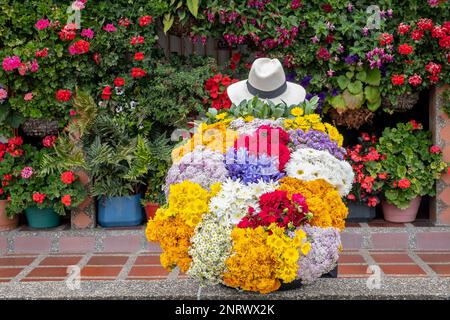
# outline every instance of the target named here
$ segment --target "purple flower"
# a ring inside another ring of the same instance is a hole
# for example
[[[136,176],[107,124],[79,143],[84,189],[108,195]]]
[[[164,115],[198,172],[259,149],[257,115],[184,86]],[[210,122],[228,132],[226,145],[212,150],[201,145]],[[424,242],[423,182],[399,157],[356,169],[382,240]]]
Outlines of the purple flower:
[[[244,148],[240,148],[237,152],[234,148],[230,148],[226,154],[225,165],[228,172],[228,176],[235,181],[240,179],[244,185],[261,181],[268,182],[279,180],[286,175],[278,170],[278,163],[275,158],[272,158],[264,154],[257,156],[249,155],[248,151]]]
[[[289,72],[286,76],[286,80],[290,82],[291,82],[295,81],[296,75],[297,75],[295,71],[291,71],[293,72]]]
[[[291,130],[287,133],[289,133],[290,140],[293,145],[300,148],[304,147],[312,148],[316,150],[328,151],[332,155],[338,159],[343,160],[346,153],[346,150],[338,145],[336,141],[331,140],[329,136],[325,133],[317,130],[309,130],[307,133],[300,129],[295,130]]]
[[[349,65],[353,64],[359,60],[359,56],[356,54],[352,55],[350,55],[345,58],[345,63]]]
[[[307,256],[299,258],[299,265],[298,276],[302,281],[305,284],[311,283],[324,274],[331,271],[335,267],[339,257],[339,248],[341,244],[339,230],[331,227],[327,228],[316,227],[312,227],[306,224],[303,228],[311,242],[311,249],[307,255]]]
[[[392,9],[388,9],[387,11],[387,15],[388,17],[392,17],[393,15],[393,10]]]
[[[312,76],[306,75],[308,76],[306,76],[300,81],[300,85],[305,88],[309,86],[310,84],[311,79],[312,81]]]
[[[319,38],[316,36],[315,36],[311,38],[311,41],[314,43],[318,43],[319,42]]]
[[[363,37],[364,36],[368,36],[369,32],[369,29],[366,27],[365,26],[362,30]]]
[[[350,14],[353,10],[353,6],[354,7],[352,3],[348,3],[347,6],[347,10]]]

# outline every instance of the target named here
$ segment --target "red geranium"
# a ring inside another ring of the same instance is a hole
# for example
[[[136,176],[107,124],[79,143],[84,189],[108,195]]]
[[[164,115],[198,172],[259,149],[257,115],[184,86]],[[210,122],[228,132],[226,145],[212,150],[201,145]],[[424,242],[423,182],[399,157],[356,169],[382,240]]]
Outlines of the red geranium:
[[[145,57],[143,52],[137,52],[136,54],[135,52],[134,59],[136,61],[140,61],[144,59],[144,57]]]
[[[410,187],[411,186],[411,182],[406,178],[402,178],[404,179],[399,180],[397,184],[398,187],[402,189],[406,189]]]
[[[144,16],[140,18],[139,19],[139,24],[142,28],[142,26],[146,26],[151,23],[152,23],[153,18],[151,17],[153,16]]]
[[[331,55],[327,49],[323,47],[321,47],[316,54],[318,59],[323,59],[321,60],[328,61],[331,57]]]
[[[66,102],[70,100],[72,95],[72,92],[70,90],[66,89],[59,89],[56,93],[56,99],[61,102]]]
[[[132,68],[131,77],[136,78],[140,78],[145,76],[146,75],[146,71],[140,68]]]
[[[125,85],[125,81],[124,79],[120,77],[116,77],[114,81],[114,85],[117,87],[121,87]]]
[[[33,201],[34,201],[39,204],[42,204],[45,199],[46,195],[45,194],[36,192],[32,196]]]
[[[440,146],[434,145],[430,147],[430,152],[434,154],[437,154],[441,152],[441,148],[439,147]]]
[[[44,147],[49,148],[53,147],[54,144],[57,138],[57,136],[51,135],[43,138],[42,143]]]
[[[64,195],[61,199],[61,202],[66,206],[68,207],[71,206],[71,196],[67,194],[68,195]]]
[[[37,50],[35,54],[35,57],[40,57],[38,58],[47,57],[48,55],[48,48],[45,48],[41,50]]]
[[[107,86],[103,89],[101,97],[104,100],[109,100],[111,96],[112,92],[111,91],[111,87],[109,86]]]
[[[384,46],[390,44],[393,40],[394,38],[392,34],[386,33],[384,33],[380,35],[379,41],[380,45]]]
[[[402,73],[402,75],[392,75],[391,80],[392,84],[395,85],[403,85],[404,83],[405,77]]]
[[[420,75],[415,74],[412,76],[410,76],[408,80],[409,84],[410,84],[415,87],[421,84],[422,83],[422,79]]]
[[[333,8],[331,4],[325,3],[326,4],[322,4],[321,7],[326,13],[331,13],[333,10]]]
[[[412,53],[413,51],[413,47],[405,43],[406,44],[399,45],[398,50],[399,53],[403,55],[408,55]]]
[[[66,184],[70,184],[74,182],[76,179],[74,173],[71,171],[66,171],[61,174],[61,181]]]
[[[227,91],[228,86],[237,81],[236,79],[232,79],[227,75],[217,74],[212,77],[206,80],[204,87],[205,91],[209,92],[209,99],[204,99],[204,104],[212,103],[211,104],[212,107],[218,110],[223,109],[229,109],[231,106],[231,101],[228,96]]]
[[[134,36],[136,37],[132,37],[131,42],[130,40],[131,45],[144,44],[145,40],[143,36]]]
[[[420,41],[423,37],[424,35],[424,31],[423,31],[419,29],[415,29],[411,34],[411,38],[416,41]]]
[[[398,27],[398,32],[400,35],[404,35],[410,31],[410,26],[406,24],[402,23],[400,23]]]
[[[431,30],[433,26],[433,23],[431,19],[422,18],[417,22],[417,26],[420,30],[424,31]]]

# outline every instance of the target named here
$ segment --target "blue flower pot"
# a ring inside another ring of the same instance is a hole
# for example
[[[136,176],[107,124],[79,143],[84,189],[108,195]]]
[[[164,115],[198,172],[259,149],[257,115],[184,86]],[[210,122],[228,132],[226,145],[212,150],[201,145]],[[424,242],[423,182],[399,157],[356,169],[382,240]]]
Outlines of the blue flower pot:
[[[141,224],[143,220],[143,209],[140,202],[141,198],[141,194],[137,194],[137,195],[125,197],[103,197],[98,200],[98,223],[103,227],[117,227],[136,226]]]
[[[39,229],[44,228],[51,228],[56,227],[60,225],[60,216],[51,208],[47,208],[41,209],[37,207],[30,207],[25,209],[25,213],[28,223],[30,227]]]

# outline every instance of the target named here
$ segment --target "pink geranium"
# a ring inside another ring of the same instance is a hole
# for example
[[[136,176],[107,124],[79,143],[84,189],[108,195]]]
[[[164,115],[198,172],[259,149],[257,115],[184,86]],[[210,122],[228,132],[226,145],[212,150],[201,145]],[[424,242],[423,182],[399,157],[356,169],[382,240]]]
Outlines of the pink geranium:
[[[0,89],[0,100],[4,100],[8,97],[8,93],[5,89],[1,88]]]
[[[9,56],[3,59],[2,66],[5,72],[6,71],[11,71],[18,68],[21,64],[21,61],[19,57],[17,56]]]
[[[92,29],[88,28],[89,29],[83,29],[81,32],[81,36],[84,37],[91,39],[94,37],[94,31]]]
[[[50,26],[50,21],[47,19],[42,19],[38,21],[37,21],[35,25],[35,26],[38,30],[42,30],[45,29]]]
[[[30,93],[26,93],[24,96],[24,100],[27,101],[31,101],[33,98],[33,94],[31,91]]]
[[[108,24],[104,26],[103,29],[105,31],[110,32],[114,32],[116,31],[116,27],[112,24]]]

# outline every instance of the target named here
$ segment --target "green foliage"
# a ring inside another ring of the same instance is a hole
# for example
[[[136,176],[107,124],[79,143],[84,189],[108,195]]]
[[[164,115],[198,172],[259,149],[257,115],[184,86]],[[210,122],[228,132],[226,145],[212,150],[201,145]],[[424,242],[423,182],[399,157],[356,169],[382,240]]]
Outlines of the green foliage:
[[[381,154],[385,156],[384,160],[377,162],[369,162],[365,164],[373,177],[380,173],[387,173],[389,177],[385,180],[376,182],[375,189],[382,188],[385,197],[388,202],[398,207],[403,209],[408,207],[411,200],[418,196],[428,195],[435,196],[435,181],[439,179],[443,170],[447,168],[447,164],[442,161],[442,154],[429,152],[432,145],[430,132],[419,129],[415,129],[411,123],[400,123],[394,128],[385,128],[377,146],[377,151]],[[397,183],[403,179],[408,179],[412,185],[407,188],[400,188]]]

